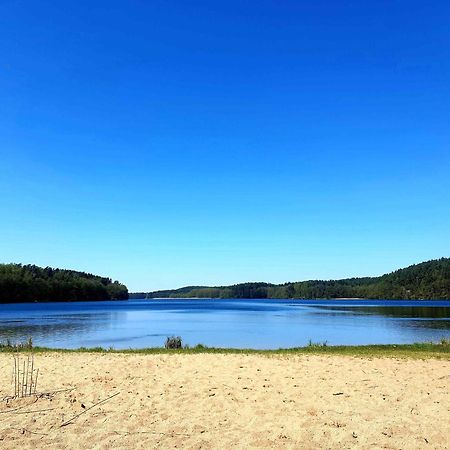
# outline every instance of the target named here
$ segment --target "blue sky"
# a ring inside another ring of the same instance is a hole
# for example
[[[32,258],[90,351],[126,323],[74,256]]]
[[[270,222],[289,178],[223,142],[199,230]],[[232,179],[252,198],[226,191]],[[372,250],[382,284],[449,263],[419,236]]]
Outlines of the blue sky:
[[[450,4],[444,1],[313,1],[223,1],[39,1],[0,1],[0,260],[77,269],[107,275],[125,282],[131,290],[149,290],[195,284],[225,284],[246,281],[283,281],[381,274],[409,264],[450,254]]]

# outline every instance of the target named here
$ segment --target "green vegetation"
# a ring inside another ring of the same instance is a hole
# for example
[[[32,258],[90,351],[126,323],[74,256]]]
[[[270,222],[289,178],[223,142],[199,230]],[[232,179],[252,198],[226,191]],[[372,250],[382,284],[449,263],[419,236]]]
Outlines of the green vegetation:
[[[422,359],[435,358],[450,360],[450,340],[443,339],[437,343],[432,342],[398,345],[376,345],[354,346],[330,346],[325,343],[316,343],[310,342],[309,346],[295,348],[270,350],[235,349],[219,348],[211,348],[200,344],[194,347],[190,347],[170,349],[160,347],[154,348],[120,350],[97,348],[64,349],[53,349],[41,347],[29,347],[27,343],[20,344],[0,343],[0,351],[5,353],[30,351],[35,353],[54,352],[70,353],[74,352],[126,354],[196,354],[200,353],[227,354],[259,354],[267,356],[283,356],[309,354],[332,355],[339,355],[370,358],[377,357],[412,358]]]
[[[128,288],[117,281],[113,281],[109,278],[101,277],[86,273],[69,270],[55,269],[49,267],[43,268],[33,265],[9,264],[0,264],[0,303],[14,303],[40,301],[79,301],[121,299],[128,299]]]
[[[339,280],[321,280],[287,283],[280,285],[265,283],[244,283],[231,286],[211,287],[192,286],[174,290],[157,291],[144,294],[132,294],[132,297],[163,298],[249,298],[289,298],[312,299],[353,298],[382,299],[450,299],[450,258],[442,258],[415,265],[378,277],[354,278]]]

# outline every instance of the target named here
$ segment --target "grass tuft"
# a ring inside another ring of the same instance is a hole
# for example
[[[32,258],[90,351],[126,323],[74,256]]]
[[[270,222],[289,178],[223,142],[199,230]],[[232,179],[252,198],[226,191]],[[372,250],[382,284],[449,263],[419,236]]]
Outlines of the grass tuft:
[[[10,352],[31,351],[36,353],[49,352],[80,353],[86,352],[95,353],[128,354],[199,354],[203,353],[214,354],[258,354],[267,356],[300,355],[310,354],[323,355],[341,355],[355,357],[364,357],[368,358],[377,357],[409,358],[424,359],[433,358],[450,359],[450,340],[444,339],[436,343],[430,342],[410,344],[392,345],[337,346],[332,346],[325,342],[317,343],[312,342],[304,347],[270,350],[263,350],[207,347],[199,343],[196,347],[174,348],[155,347],[151,348],[118,350],[112,348],[106,349],[101,347],[72,349],[55,349],[23,345],[12,345],[0,344],[0,352]]]

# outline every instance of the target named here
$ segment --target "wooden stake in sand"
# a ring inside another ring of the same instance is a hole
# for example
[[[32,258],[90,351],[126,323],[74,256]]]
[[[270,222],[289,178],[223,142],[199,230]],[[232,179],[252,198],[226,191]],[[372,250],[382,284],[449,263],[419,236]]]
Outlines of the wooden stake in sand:
[[[39,373],[39,369],[35,369],[34,362],[34,355],[27,355],[27,360],[21,361],[19,354],[15,354],[14,358],[13,377],[12,382],[14,385],[14,393],[13,398],[20,398],[30,396],[36,393],[37,381]]]

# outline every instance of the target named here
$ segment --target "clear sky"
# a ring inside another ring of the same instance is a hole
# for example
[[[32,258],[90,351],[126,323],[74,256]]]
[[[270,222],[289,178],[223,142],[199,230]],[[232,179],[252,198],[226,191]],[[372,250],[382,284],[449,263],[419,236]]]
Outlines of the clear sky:
[[[410,264],[450,254],[450,3],[446,1],[129,1],[4,1],[0,1],[0,260],[83,270],[121,280],[133,291],[201,284],[217,285],[246,281],[285,281],[381,274]]]

